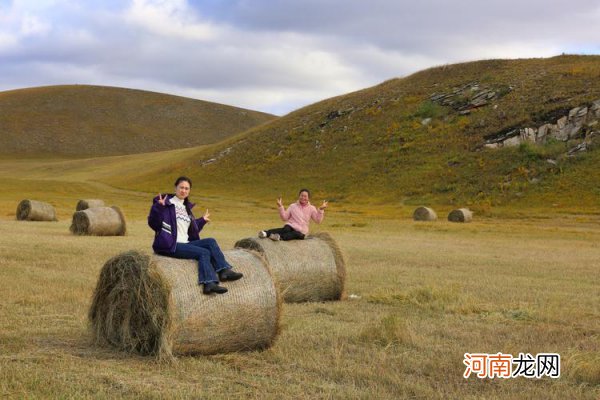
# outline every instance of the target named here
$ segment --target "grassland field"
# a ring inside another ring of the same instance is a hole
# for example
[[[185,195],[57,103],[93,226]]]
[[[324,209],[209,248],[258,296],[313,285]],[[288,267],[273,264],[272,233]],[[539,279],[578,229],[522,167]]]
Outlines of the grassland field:
[[[87,312],[99,272],[106,259],[130,248],[149,252],[153,234],[145,222],[152,195],[169,189],[171,181],[146,191],[109,185],[112,175],[134,173],[139,161],[133,158],[91,160],[0,160],[0,398],[330,398],[593,399],[600,398],[600,218],[599,214],[561,214],[515,218],[477,217],[471,224],[452,224],[443,218],[449,210],[438,209],[439,221],[421,224],[411,220],[411,208],[401,207],[331,203],[324,222],[312,229],[331,233],[344,252],[347,264],[346,290],[349,297],[340,302],[284,304],[281,333],[273,346],[267,350],[198,357],[180,357],[173,363],[160,363],[151,358],[127,354],[93,344],[87,325]],[[212,221],[202,233],[216,238],[224,249],[231,249],[236,240],[253,235],[260,229],[280,225],[273,198],[270,202],[261,197],[234,197],[192,189],[191,197],[200,209],[209,208]],[[465,379],[463,359],[465,353],[559,353],[561,357],[561,378]],[[79,237],[69,233],[70,219],[78,199],[100,198],[123,209],[128,221],[128,234],[123,237]],[[14,220],[17,203],[25,198],[48,201],[57,208],[59,222],[22,222]],[[161,168],[161,153],[156,153],[144,168]],[[293,193],[284,194],[291,203]]]

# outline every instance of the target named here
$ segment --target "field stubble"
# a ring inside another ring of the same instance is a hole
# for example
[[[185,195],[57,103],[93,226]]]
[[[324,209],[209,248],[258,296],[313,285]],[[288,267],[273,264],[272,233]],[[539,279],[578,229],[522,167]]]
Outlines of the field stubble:
[[[597,398],[600,393],[600,308],[600,281],[598,269],[600,231],[595,223],[574,223],[570,221],[482,221],[462,226],[446,222],[418,223],[409,220],[365,219],[356,215],[356,221],[330,213],[325,223],[316,229],[331,231],[345,253],[348,268],[347,301],[284,305],[281,334],[273,347],[265,351],[198,357],[184,357],[169,365],[95,346],[88,333],[86,316],[100,268],[109,257],[128,249],[148,251],[153,235],[142,219],[130,221],[126,237],[78,237],[68,233],[68,221],[35,223],[3,220],[0,226],[0,377],[0,395],[11,397],[164,397],[299,398],[303,397],[330,398]],[[463,353],[505,353],[509,354],[555,352],[562,356],[560,379],[464,379]],[[260,228],[278,224],[274,213],[258,209],[248,220],[213,218],[204,235],[216,237],[226,250],[238,239],[252,235]]]

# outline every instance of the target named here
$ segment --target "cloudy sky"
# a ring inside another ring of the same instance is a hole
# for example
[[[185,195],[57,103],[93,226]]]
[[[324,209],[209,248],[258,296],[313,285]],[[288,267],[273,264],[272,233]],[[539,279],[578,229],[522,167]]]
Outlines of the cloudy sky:
[[[207,100],[281,115],[316,101],[371,86],[391,78],[404,76],[428,67],[450,63],[495,58],[547,57],[563,53],[600,54],[600,0],[254,0],[0,0],[0,91],[36,86],[63,84],[94,84],[142,89]]]

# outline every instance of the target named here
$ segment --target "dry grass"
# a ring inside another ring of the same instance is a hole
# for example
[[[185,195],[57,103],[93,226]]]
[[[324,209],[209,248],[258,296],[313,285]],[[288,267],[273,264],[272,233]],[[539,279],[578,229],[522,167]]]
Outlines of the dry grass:
[[[600,279],[596,262],[600,257],[600,219],[599,215],[567,214],[532,219],[530,210],[512,210],[520,219],[491,219],[484,216],[469,224],[454,224],[444,220],[425,224],[411,221],[413,207],[373,201],[365,207],[347,202],[332,202],[323,225],[314,225],[314,233],[329,231],[345,254],[347,301],[320,303],[284,304],[279,337],[268,350],[198,357],[182,357],[174,364],[156,364],[152,358],[133,356],[93,344],[86,318],[101,266],[113,255],[131,249],[149,251],[153,236],[145,221],[154,192],[170,190],[172,181],[162,175],[164,182],[145,193],[137,190],[137,183],[117,189],[91,179],[107,179],[119,172],[128,177],[142,164],[157,172],[164,161],[194,153],[185,149],[175,152],[91,160],[65,161],[30,160],[0,161],[0,316],[0,396],[11,398],[35,397],[158,398],[214,397],[219,398],[501,398],[596,399],[600,394],[598,378]],[[224,249],[230,249],[238,239],[255,235],[259,229],[277,218],[274,202],[268,203],[247,192],[243,197],[221,196],[196,185],[191,199],[210,209],[212,221],[202,235],[216,237]],[[463,354],[467,352],[539,353],[556,351],[563,359],[560,379],[464,380]],[[102,198],[109,204],[120,204],[128,218],[128,235],[120,237],[73,236],[68,230],[74,202],[81,198]],[[22,198],[46,198],[55,208],[60,222],[20,223],[14,220],[14,209]],[[440,207],[438,212],[448,213],[451,207]]]
[[[236,242],[235,247],[257,251],[265,257],[283,294],[283,299],[287,302],[341,300],[344,291],[345,271],[344,257],[341,250],[333,238],[324,231],[316,235],[310,235],[304,240],[282,241],[275,242],[268,240],[251,237]]]
[[[195,397],[238,398],[376,398],[597,399],[600,395],[600,304],[598,182],[598,149],[552,168],[546,161],[564,150],[556,147],[507,149],[497,152],[471,152],[482,136],[511,124],[532,122],[539,113],[576,106],[600,97],[598,57],[559,57],[547,60],[487,61],[433,69],[356,93],[318,103],[240,137],[207,147],[122,157],[70,160],[21,159],[4,155],[0,161],[0,394],[9,398],[180,398]],[[273,200],[281,193],[287,200],[301,185],[315,186],[314,200],[331,199],[325,222],[314,231],[329,231],[345,254],[347,301],[284,305],[278,341],[267,350],[197,357],[182,357],[171,365],[93,345],[86,318],[101,265],[114,254],[131,249],[148,251],[154,235],[145,222],[152,196],[172,190],[173,178],[185,172],[198,179],[191,199],[210,209],[212,221],[202,235],[216,237],[225,250],[277,218]],[[563,362],[560,379],[464,380],[463,353],[560,353]],[[517,85],[497,103],[506,120],[492,106],[466,117],[454,117],[424,101],[434,92],[479,79],[483,85]],[[75,200],[82,198],[103,198],[107,204],[120,204],[128,218],[128,235],[120,237],[74,236],[67,229]],[[459,205],[476,210],[476,221],[466,225],[440,221],[424,224],[411,221],[412,210],[418,204],[431,204],[443,215]],[[59,222],[20,223],[14,220],[16,206],[22,198],[45,199],[55,208]],[[232,146],[239,139],[248,139],[217,162],[201,168],[199,162]],[[329,121],[329,112],[354,107],[354,112]],[[303,176],[297,175],[297,165],[311,165]],[[428,127],[418,122],[426,115],[434,118]],[[530,178],[542,179],[532,188]],[[490,219],[499,215],[516,219]]]
[[[82,85],[66,85],[32,88],[0,92],[0,131],[1,143],[0,154],[35,157],[41,154],[52,157],[61,156],[74,157],[140,153],[195,146],[213,143],[274,119],[272,115],[225,105],[171,95],[122,88]]]
[[[452,210],[448,215],[448,221],[454,222],[458,222],[463,223],[472,221],[472,213],[469,209],[463,208],[459,208],[461,209]]]
[[[119,207],[113,206],[111,207],[96,207],[78,211],[73,214],[70,230],[73,234],[82,235],[111,236],[122,236],[126,234],[126,221],[124,216]]]
[[[537,127],[554,113],[587,104],[600,98],[600,56],[562,56],[545,59],[487,60],[434,68],[359,91],[324,100],[295,111],[275,121],[252,129],[209,148],[203,148],[189,158],[166,164],[165,172],[175,164],[193,179],[202,179],[204,188],[212,193],[241,197],[249,193],[264,200],[298,190],[298,185],[312,188],[317,199],[328,199],[336,203],[350,202],[400,204],[415,207],[426,203],[440,213],[442,208],[468,207],[479,215],[497,215],[497,209],[520,201],[523,208],[543,207],[545,213],[555,213],[557,209],[591,213],[596,212],[600,174],[595,173],[600,157],[598,147],[576,157],[563,156],[571,144],[561,142],[544,146],[530,146],[478,151],[486,136],[496,134],[512,127]],[[465,116],[452,109],[434,104],[428,99],[435,93],[448,93],[473,82],[503,95]],[[117,176],[108,183],[118,186],[148,190],[159,183],[163,176],[143,170],[132,176]],[[420,124],[425,117],[432,118],[430,125]],[[207,164],[201,162],[212,159],[217,161]],[[554,159],[557,164],[547,163],[547,159]]]
[[[171,287],[168,282],[156,269],[150,267],[150,256],[136,251],[128,251],[114,256],[105,263],[100,273],[88,315],[93,335],[97,344],[110,344],[123,351],[134,352],[144,355],[154,355],[160,358],[168,358],[172,356],[171,329],[174,317],[170,299]]]
[[[198,283],[198,268],[196,260],[181,260],[160,256],[151,257],[137,251],[128,251],[115,256],[105,263],[100,273],[89,315],[93,333],[97,343],[110,344],[121,350],[138,354],[156,356],[161,360],[170,360],[175,355],[205,355],[267,348],[272,345],[279,331],[281,301],[270,271],[263,257],[257,253],[239,249],[224,252],[226,259],[245,275],[243,280],[224,284],[230,288],[230,293],[217,296],[204,296]]]
[[[56,214],[54,208],[51,204],[34,200],[22,200],[17,207],[16,216],[17,220],[30,221],[56,221]]]
[[[157,398],[161,397],[298,398],[500,398],[596,399],[599,395],[598,370],[600,299],[600,280],[597,269],[600,234],[597,217],[581,217],[559,220],[481,220],[465,225],[441,221],[426,225],[411,222],[409,214],[400,221],[331,214],[321,228],[331,232],[346,255],[348,300],[339,302],[284,304],[281,333],[275,345],[267,350],[199,357],[182,357],[174,364],[156,364],[153,360],[94,346],[87,329],[86,316],[98,274],[105,260],[117,252],[129,249],[148,251],[153,235],[142,218],[130,222],[128,237],[71,236],[67,222],[28,224],[6,219],[0,225],[0,282],[0,394],[8,398],[35,397]],[[462,359],[465,352],[500,352],[512,354],[550,352],[561,353],[563,370],[560,379],[464,380]],[[216,237],[226,250],[238,239],[254,233],[271,214],[255,208],[248,219],[224,221],[214,216],[205,234]]]
[[[435,211],[431,208],[421,206],[416,209],[415,210],[413,214],[413,219],[416,221],[433,221],[437,220],[437,215]]]
[[[100,199],[83,199],[78,201],[76,207],[76,211],[81,211],[90,208],[100,207],[104,207],[105,205],[104,201]]]

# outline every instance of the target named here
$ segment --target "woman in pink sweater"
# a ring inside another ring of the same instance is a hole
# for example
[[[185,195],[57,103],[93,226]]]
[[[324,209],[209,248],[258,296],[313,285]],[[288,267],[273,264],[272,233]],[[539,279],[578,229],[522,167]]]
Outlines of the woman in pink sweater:
[[[281,196],[277,201],[279,214],[282,220],[286,223],[283,228],[278,228],[259,231],[258,238],[268,238],[275,241],[284,240],[293,240],[298,239],[302,240],[309,231],[309,224],[311,219],[317,223],[319,223],[323,220],[325,208],[329,205],[325,200],[318,209],[310,203],[310,193],[308,189],[302,189],[299,193],[298,200],[289,206],[287,210],[284,209]]]

